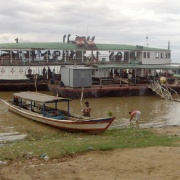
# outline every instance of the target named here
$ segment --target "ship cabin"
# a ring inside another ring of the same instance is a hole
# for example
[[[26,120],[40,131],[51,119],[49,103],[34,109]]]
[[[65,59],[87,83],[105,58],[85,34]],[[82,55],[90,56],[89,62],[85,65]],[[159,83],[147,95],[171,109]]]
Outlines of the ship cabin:
[[[0,44],[0,65],[23,65],[44,63],[45,64],[77,64],[109,63],[144,64],[171,64],[171,50],[168,48],[164,49],[149,47],[138,45],[114,44],[96,44],[94,35],[90,40],[90,37],[80,36],[82,37],[77,36],[74,41],[68,39],[66,43],[63,36],[63,42],[56,42],[26,43],[21,43],[16,40],[16,43],[6,43]]]
[[[114,76],[116,69],[112,69],[108,67],[107,69],[101,67],[96,65],[100,65],[109,64],[107,65],[117,64],[117,66],[112,67],[122,66],[120,69],[124,69],[123,66],[132,65],[138,65],[140,69],[140,65],[155,65],[155,66],[164,65],[171,65],[171,51],[169,46],[165,49],[137,45],[115,44],[100,44],[95,42],[95,36],[92,37],[78,36],[74,39],[70,41],[70,34],[68,34],[66,42],[66,35],[63,36],[63,42],[44,42],[30,43],[18,42],[18,38],[14,43],[0,43],[0,80],[27,79],[35,76],[47,79],[51,79],[53,75],[49,76],[48,70],[52,71],[58,78],[61,73],[61,67],[70,65],[85,66],[95,66],[105,73],[109,76]],[[150,69],[149,71],[147,67],[145,71],[141,72],[141,75],[149,73],[149,74],[153,74]],[[97,73],[93,71],[95,78]]]

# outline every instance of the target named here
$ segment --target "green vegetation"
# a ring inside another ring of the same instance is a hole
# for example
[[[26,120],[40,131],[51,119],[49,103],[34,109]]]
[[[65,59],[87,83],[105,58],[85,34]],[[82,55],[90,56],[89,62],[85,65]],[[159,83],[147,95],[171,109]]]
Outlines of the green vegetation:
[[[0,147],[0,160],[13,160],[23,158],[22,154],[30,152],[34,155],[40,156],[45,153],[47,155],[52,159],[55,158],[59,158],[64,156],[76,154],[84,152],[91,150],[99,150],[103,151],[116,149],[119,148],[133,148],[155,146],[180,146],[179,142],[180,138],[176,136],[162,136],[153,134],[150,130],[137,129],[133,129],[127,128],[129,129],[124,129],[108,130],[104,133],[100,135],[89,135],[81,133],[69,133],[60,131],[47,134],[44,134],[36,131],[32,131],[28,132],[28,135],[26,139],[22,141],[18,141],[14,143],[10,143]]]
[[[110,111],[106,114],[110,117],[114,116],[112,115],[114,114]]]

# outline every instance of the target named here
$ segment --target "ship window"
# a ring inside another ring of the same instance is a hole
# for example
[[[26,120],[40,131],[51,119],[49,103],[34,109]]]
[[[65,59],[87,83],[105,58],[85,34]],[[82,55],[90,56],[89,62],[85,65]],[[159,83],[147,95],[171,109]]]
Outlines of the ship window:
[[[171,56],[170,52],[169,54],[168,52],[168,58],[172,57]]]
[[[159,54],[160,53],[156,52],[156,58],[159,58]]]
[[[163,55],[165,54],[161,53],[161,58],[165,57]]]
[[[165,58],[167,58],[167,53],[165,53]]]
[[[144,52],[144,58],[146,58],[146,52]]]
[[[147,53],[147,58],[150,58],[150,52]]]

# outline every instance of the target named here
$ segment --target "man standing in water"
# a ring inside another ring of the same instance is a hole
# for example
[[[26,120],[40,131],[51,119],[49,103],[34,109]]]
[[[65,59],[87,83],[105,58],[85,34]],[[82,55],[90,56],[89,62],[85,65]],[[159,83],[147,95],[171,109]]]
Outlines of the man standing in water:
[[[141,114],[141,112],[137,110],[133,110],[135,111],[129,112],[130,116],[130,125],[134,125],[132,123],[133,118],[135,117],[136,125],[137,128],[139,128],[139,121]]]
[[[82,109],[83,116],[88,117],[90,117],[91,108],[89,106],[89,102],[85,102],[85,107],[83,111]]]

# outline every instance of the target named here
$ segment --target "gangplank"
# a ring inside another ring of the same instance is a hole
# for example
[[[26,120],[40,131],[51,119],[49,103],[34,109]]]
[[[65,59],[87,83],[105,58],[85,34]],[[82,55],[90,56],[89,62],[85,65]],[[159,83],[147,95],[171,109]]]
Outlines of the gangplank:
[[[166,84],[163,84],[163,85],[158,82],[160,81],[154,81],[152,80],[146,85],[150,88],[160,96],[160,97],[165,99],[166,100],[176,101],[180,102],[180,100],[177,92],[171,88]]]

